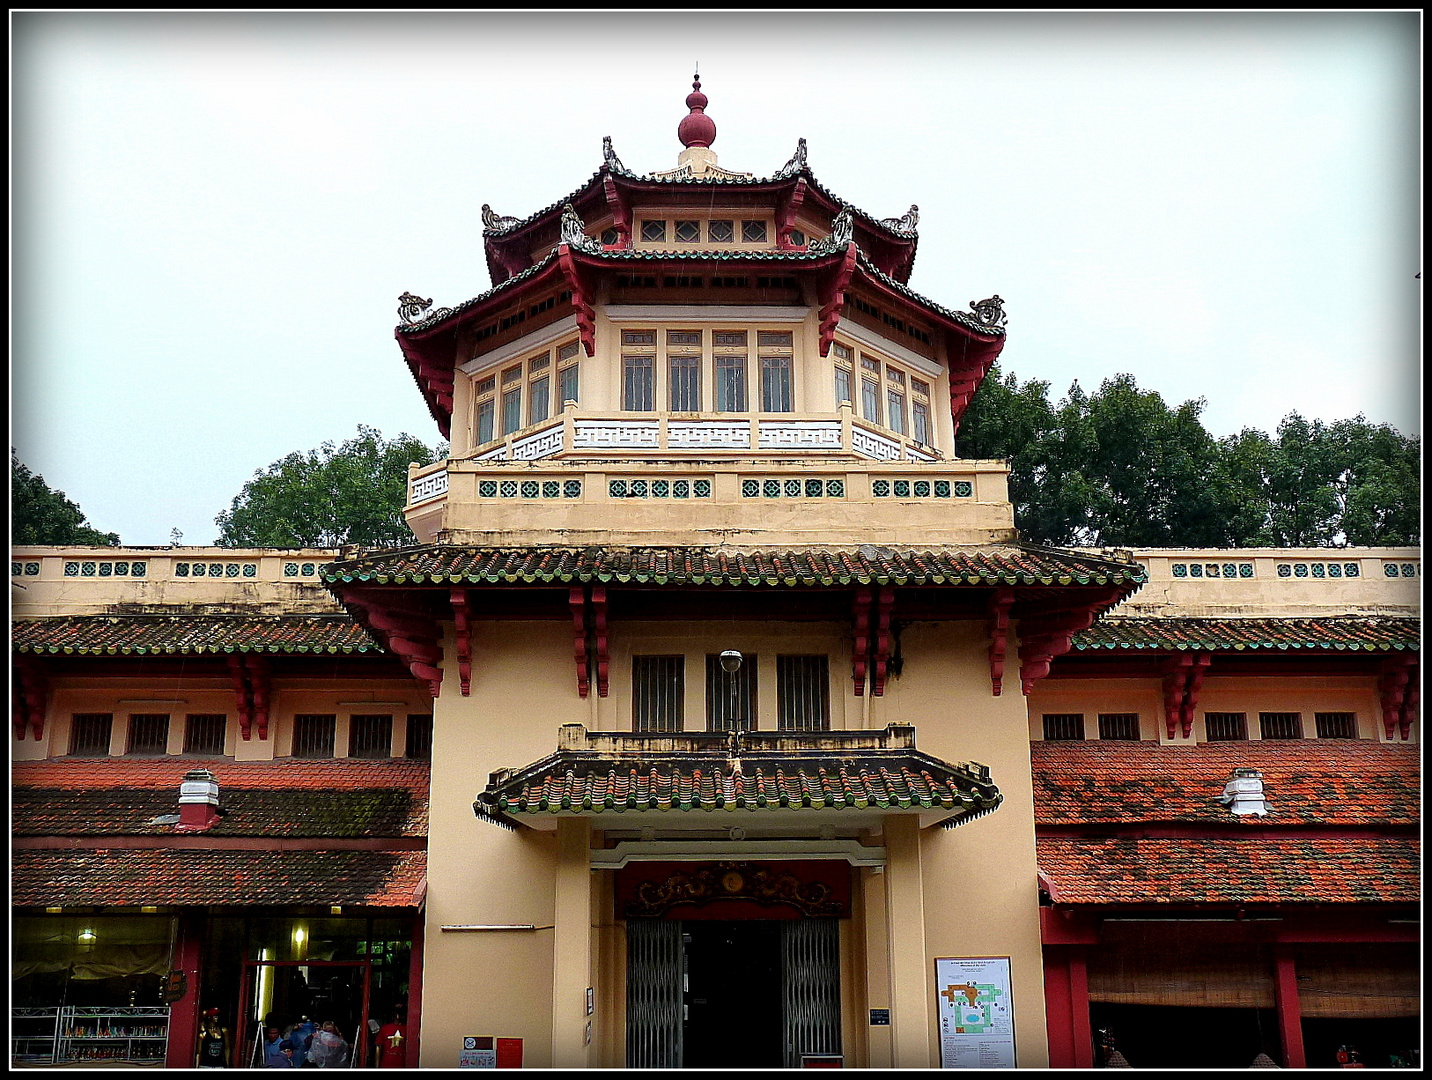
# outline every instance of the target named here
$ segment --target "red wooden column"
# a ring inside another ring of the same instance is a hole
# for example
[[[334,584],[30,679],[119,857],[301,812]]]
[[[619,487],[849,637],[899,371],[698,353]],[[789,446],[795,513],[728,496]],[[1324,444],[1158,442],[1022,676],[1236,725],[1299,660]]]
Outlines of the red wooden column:
[[[183,973],[186,988],[183,996],[170,1004],[169,1035],[165,1067],[169,1069],[193,1069],[197,1061],[198,1006],[201,983],[201,951],[204,923],[203,915],[198,913],[186,913],[179,916],[174,956],[174,970]]]
[[[1092,1068],[1094,1063],[1089,1010],[1086,957],[1084,946],[1046,946],[1044,950],[1044,970],[1046,1023],[1051,1068]]]
[[[407,1040],[406,1045],[406,1068],[417,1069],[419,1065],[420,1037],[420,1023],[422,1008],[422,995],[425,919],[425,912],[421,909],[412,919],[412,944],[410,954],[409,988],[406,1023]]]
[[[1290,946],[1278,944],[1274,951],[1275,972],[1274,977],[1275,1006],[1285,1068],[1307,1068],[1301,1026],[1300,1006],[1294,958]]]

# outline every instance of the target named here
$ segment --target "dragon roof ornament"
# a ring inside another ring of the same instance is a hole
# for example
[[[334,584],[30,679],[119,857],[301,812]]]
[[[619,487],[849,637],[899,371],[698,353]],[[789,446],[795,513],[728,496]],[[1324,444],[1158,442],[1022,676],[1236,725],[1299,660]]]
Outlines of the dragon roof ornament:
[[[482,221],[485,229],[492,232],[501,232],[509,230],[520,223],[521,219],[515,217],[499,215],[493,212],[489,204],[483,203],[481,210]]]
[[[399,315],[404,324],[411,325],[424,318],[424,312],[432,306],[433,302],[432,298],[424,299],[410,292],[404,292],[400,297]]]
[[[604,163],[610,171],[625,173],[629,172],[613,149],[612,139],[609,135],[603,137],[603,155]]]
[[[600,241],[587,235],[585,231],[585,226],[580,216],[570,202],[563,206],[561,221],[560,242],[580,251],[593,254],[600,254],[603,249]]]
[[[807,167],[807,145],[805,137],[800,137],[798,141],[796,151],[788,161],[778,172],[774,174],[773,179],[785,179],[794,175]]]
[[[880,219],[880,224],[895,232],[913,236],[916,232],[916,226],[918,222],[918,208],[917,204],[912,204],[906,214],[899,218]]]
[[[846,205],[833,221],[830,236],[812,241],[808,248],[808,252],[826,254],[844,250],[853,242],[854,210]]]
[[[974,311],[976,319],[985,326],[993,328],[1004,326],[1007,322],[1007,316],[1004,310],[1002,299],[996,294],[990,298],[977,302],[970,302],[970,307]]]

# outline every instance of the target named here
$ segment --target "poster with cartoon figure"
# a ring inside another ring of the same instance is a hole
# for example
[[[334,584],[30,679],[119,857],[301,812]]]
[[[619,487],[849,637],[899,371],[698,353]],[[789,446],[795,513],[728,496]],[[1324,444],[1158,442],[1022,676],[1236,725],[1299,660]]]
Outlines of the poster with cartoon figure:
[[[1008,957],[936,958],[936,991],[940,1032],[941,1068],[1015,1068],[1013,1012],[1010,982],[1010,961]]]

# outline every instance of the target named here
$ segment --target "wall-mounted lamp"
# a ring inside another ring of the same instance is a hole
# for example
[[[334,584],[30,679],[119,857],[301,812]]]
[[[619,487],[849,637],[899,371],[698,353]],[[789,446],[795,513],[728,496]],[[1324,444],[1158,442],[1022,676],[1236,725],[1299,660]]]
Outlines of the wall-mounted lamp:
[[[725,650],[719,654],[719,661],[722,668],[727,674],[735,674],[743,664],[743,656],[738,650]]]
[[[78,940],[82,943],[88,944],[93,943],[96,939],[96,932],[91,928],[83,928],[78,935]]]

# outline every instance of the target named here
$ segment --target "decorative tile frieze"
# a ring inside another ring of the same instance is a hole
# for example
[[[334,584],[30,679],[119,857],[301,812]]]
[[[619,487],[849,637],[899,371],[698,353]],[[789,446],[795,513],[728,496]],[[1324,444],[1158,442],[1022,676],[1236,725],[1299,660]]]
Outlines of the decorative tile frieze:
[[[1186,563],[1171,563],[1171,576],[1178,579],[1197,578],[1201,579],[1214,578],[1232,579],[1237,578],[1250,579],[1255,577],[1254,563],[1248,562],[1214,562]]]
[[[898,461],[903,457],[901,444],[856,427],[851,431],[851,446],[854,451],[872,459],[884,461]]]
[[[578,449],[608,448],[625,449],[656,449],[659,444],[659,425],[656,420],[644,421],[624,421],[585,420],[574,423],[574,447]]]
[[[818,478],[747,478],[742,480],[741,491],[743,498],[845,498],[845,482],[843,478],[822,479]]]
[[[490,499],[495,498],[528,500],[581,499],[583,487],[581,479],[569,477],[539,479],[509,480],[483,479],[478,481],[478,494],[480,498]]]
[[[1360,574],[1360,564],[1356,562],[1312,562],[1296,561],[1294,562],[1281,562],[1276,565],[1276,574],[1280,579],[1333,578],[1358,578]]]
[[[65,577],[145,577],[147,573],[147,563],[143,561],[127,562],[77,560],[65,562],[63,572]]]
[[[513,443],[511,447],[511,460],[537,460],[558,452],[563,449],[563,426],[559,424]]]
[[[288,579],[299,578],[315,578],[318,564],[311,562],[288,561],[283,564],[283,577]]]
[[[174,576],[178,578],[253,578],[257,578],[257,562],[237,562],[197,561],[195,562],[175,562],[173,566]]]
[[[968,480],[893,478],[874,478],[871,484],[872,495],[877,498],[920,499],[932,498],[939,499],[973,497],[973,482]]]
[[[699,421],[669,421],[667,431],[668,447],[674,449],[750,449],[750,424],[745,422]]]
[[[758,428],[760,449],[842,449],[840,421],[759,421]]]
[[[28,562],[24,562],[12,561],[12,577],[25,576],[38,576],[40,572],[40,563],[32,561]]]
[[[690,498],[710,498],[712,493],[712,481],[708,478],[613,478],[608,481],[608,495],[612,499],[635,498],[683,499]]]
[[[1388,578],[1398,577],[1409,578],[1420,576],[1420,562],[1406,562],[1384,561],[1383,566],[1384,576]]]
[[[409,504],[416,504],[448,493],[448,472],[444,469],[410,482]]]

